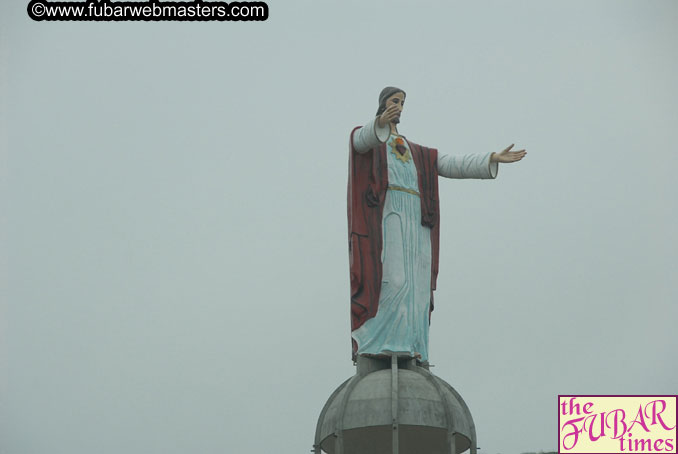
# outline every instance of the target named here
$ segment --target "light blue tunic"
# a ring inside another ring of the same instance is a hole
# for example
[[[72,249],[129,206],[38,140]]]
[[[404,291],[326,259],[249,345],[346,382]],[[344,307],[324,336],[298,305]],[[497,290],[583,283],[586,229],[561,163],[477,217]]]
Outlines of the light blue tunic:
[[[413,356],[418,353],[424,361],[428,360],[430,288],[431,282],[431,255],[430,228],[421,225],[421,208],[419,196],[400,190],[390,189],[394,186],[419,192],[417,172],[409,147],[407,152],[411,158],[405,162],[397,158],[391,146],[397,135],[391,134],[387,141],[387,156],[389,189],[386,194],[382,223],[383,235],[382,261],[383,265],[381,290],[377,314],[351,333],[358,345],[358,354],[386,354],[395,353],[405,356]]]

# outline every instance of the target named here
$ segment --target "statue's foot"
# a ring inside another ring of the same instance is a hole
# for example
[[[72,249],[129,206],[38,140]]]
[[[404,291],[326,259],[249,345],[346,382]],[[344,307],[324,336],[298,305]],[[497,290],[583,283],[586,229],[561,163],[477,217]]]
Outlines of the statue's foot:
[[[412,353],[403,351],[404,352],[397,352],[385,351],[384,353],[389,357],[393,355],[394,354],[400,358],[412,358],[417,360],[421,360],[422,359],[422,355],[420,353],[416,352]]]
[[[359,356],[376,359],[390,359],[394,355],[400,358],[412,358],[421,361],[423,355],[417,352],[412,353],[406,352],[400,352],[384,351],[376,354],[366,353],[361,353]]]

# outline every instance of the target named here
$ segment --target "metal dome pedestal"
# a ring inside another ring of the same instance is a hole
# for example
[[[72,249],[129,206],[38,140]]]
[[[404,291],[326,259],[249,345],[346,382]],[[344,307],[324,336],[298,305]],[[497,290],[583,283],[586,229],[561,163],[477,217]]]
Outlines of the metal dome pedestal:
[[[458,454],[470,449],[470,454],[476,454],[477,449],[475,427],[470,411],[461,396],[448,383],[431,373],[425,363],[420,365],[412,358],[399,358],[395,355],[385,359],[358,357],[356,375],[347,380],[334,391],[326,403],[318,419],[313,452],[333,454]]]

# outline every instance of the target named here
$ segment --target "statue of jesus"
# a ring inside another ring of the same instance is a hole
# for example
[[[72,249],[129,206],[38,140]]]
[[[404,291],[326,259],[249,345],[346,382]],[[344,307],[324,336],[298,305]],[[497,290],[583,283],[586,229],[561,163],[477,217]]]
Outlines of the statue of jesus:
[[[500,152],[459,155],[447,155],[412,142],[397,131],[406,98],[404,90],[394,87],[386,87],[381,92],[376,117],[364,126],[354,128],[350,136],[348,199],[349,245],[351,290],[351,319],[353,354],[377,357],[397,355],[428,361],[428,349],[430,314],[434,307],[433,295],[438,271],[439,229],[438,177],[492,179],[496,177],[499,163],[517,162],[526,155],[525,150],[512,151],[513,144]]]

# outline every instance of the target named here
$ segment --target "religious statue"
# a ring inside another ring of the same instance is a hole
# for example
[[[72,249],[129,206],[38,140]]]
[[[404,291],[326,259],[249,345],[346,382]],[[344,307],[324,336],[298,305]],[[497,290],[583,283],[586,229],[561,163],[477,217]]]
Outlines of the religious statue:
[[[526,154],[525,150],[512,151],[513,144],[502,151],[457,156],[440,154],[436,149],[418,145],[399,133],[397,128],[404,105],[406,93],[397,87],[386,87],[381,91],[376,118],[364,126],[354,128],[350,136],[348,199],[349,247],[351,292],[351,325],[354,360],[358,354],[375,357],[398,355],[428,361],[428,347],[430,314],[434,307],[433,294],[438,273],[439,227],[438,177],[492,179],[496,177],[499,164],[520,161]]]

